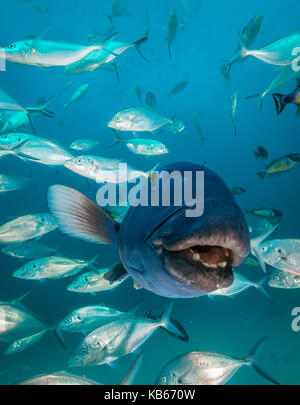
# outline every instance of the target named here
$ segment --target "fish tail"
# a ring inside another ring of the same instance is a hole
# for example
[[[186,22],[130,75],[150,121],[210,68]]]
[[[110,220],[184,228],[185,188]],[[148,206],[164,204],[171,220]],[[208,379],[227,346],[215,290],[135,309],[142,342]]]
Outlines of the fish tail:
[[[27,292],[21,296],[13,300],[12,303],[13,305],[18,304],[19,304],[32,292],[30,291]]]
[[[265,177],[266,173],[265,171],[263,172],[258,172],[257,174],[260,178],[262,181]]]
[[[273,301],[271,297],[265,289],[264,286],[265,281],[266,281],[268,277],[266,274],[260,281],[255,284],[255,286],[259,292],[260,291],[269,301]]]
[[[221,66],[221,73],[225,79],[229,82],[230,82],[230,72],[232,65],[228,60],[225,60],[223,64]]]
[[[245,58],[253,53],[249,50],[245,44],[241,34],[237,27],[236,26],[236,30],[238,38],[240,43],[241,49],[241,54],[242,58]]]
[[[135,48],[136,50],[140,55],[143,59],[149,63],[151,62],[143,55],[143,54],[140,49],[140,47],[142,44],[143,43],[147,40],[148,40],[148,37],[144,37],[140,39],[135,42],[134,43]]]
[[[174,305],[174,301],[172,301],[166,309],[163,315],[162,314],[161,322],[160,322],[162,327],[178,336],[183,336],[181,332],[177,327],[172,321],[170,317]]]
[[[260,154],[256,151],[253,151],[254,155],[256,160],[260,158]]]
[[[267,272],[265,263],[262,255],[259,249],[259,245],[269,236],[273,233],[278,226],[278,223],[266,232],[259,236],[251,240],[251,251],[258,261],[264,273],[266,273]]]
[[[54,117],[54,112],[51,111],[47,108],[49,103],[53,100],[54,96],[50,98],[44,103],[45,104],[35,107],[26,108],[29,113],[33,112],[37,112],[42,114],[47,117],[52,118]]]
[[[264,337],[258,341],[252,349],[246,358],[245,361],[250,366],[260,375],[267,380],[272,383],[276,385],[280,385],[281,384],[271,377],[256,364],[256,357],[257,357],[267,338],[268,337]]]
[[[171,60],[172,57],[170,43],[168,40],[168,49],[169,57]]]
[[[141,351],[129,369],[126,374],[121,381],[119,385],[132,385],[133,382],[140,368],[143,361],[144,353],[145,352]]]
[[[84,195],[76,190],[72,188],[60,185],[54,185],[49,188],[48,193],[48,203],[50,210],[57,221],[59,229],[63,232],[71,236],[85,240],[94,243],[116,244],[119,227],[118,223],[99,206]]]
[[[259,93],[257,94],[251,95],[246,97],[246,99],[248,99],[259,98],[260,102],[260,111],[262,111],[263,107],[263,103],[265,95],[265,93]]]
[[[109,146],[112,147],[113,147],[117,145],[118,144],[122,143],[122,141],[119,135],[116,130],[112,129],[113,132],[117,139],[116,140],[112,145]]]
[[[98,254],[96,254],[93,258],[88,261],[87,266],[88,267],[92,269],[93,271],[95,268],[94,264],[97,263],[98,258],[99,260],[100,255]]]
[[[277,93],[273,94],[272,95],[272,96],[274,100],[276,108],[277,114],[278,115],[283,111],[287,104],[284,100],[285,99],[285,95]]]
[[[66,345],[65,340],[63,336],[60,328],[59,325],[54,325],[50,330],[52,331],[58,342],[66,351],[68,349]]]

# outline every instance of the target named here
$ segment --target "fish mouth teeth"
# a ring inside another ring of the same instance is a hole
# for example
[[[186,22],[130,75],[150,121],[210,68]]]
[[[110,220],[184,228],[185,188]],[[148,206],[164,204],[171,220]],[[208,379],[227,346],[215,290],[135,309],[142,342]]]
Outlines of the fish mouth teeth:
[[[184,284],[188,284],[195,289],[205,292],[211,292],[221,288],[229,287],[233,282],[233,272],[232,267],[234,255],[231,250],[222,246],[210,245],[196,245],[180,250],[168,250],[164,245],[163,250],[163,259],[165,268],[170,275],[177,281]]]

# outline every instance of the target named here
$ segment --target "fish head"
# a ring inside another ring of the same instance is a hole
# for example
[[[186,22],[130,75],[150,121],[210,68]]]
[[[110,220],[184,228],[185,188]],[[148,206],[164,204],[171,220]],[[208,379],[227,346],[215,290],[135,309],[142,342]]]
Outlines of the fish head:
[[[289,282],[290,274],[283,271],[277,270],[276,270],[272,272],[268,280],[268,284],[270,287],[277,288],[286,288],[289,286]]]
[[[129,109],[131,110],[124,110],[119,112],[113,117],[111,121],[109,121],[107,125],[108,127],[116,130],[125,131],[129,131],[134,129],[133,122],[137,114],[134,109]]]
[[[184,361],[186,356],[179,356],[169,362],[163,367],[158,376],[156,381],[156,385],[181,385],[183,384],[182,380],[182,376],[187,374],[189,371],[189,367],[188,362]]]
[[[184,189],[186,188],[185,173],[191,172],[193,176],[193,193],[196,188],[196,172],[203,173],[204,178],[202,194],[202,205],[204,209],[198,216],[187,216],[187,210],[190,203],[183,198],[182,203],[177,205],[173,203],[153,205],[149,202],[148,206],[131,207],[121,225],[119,239],[119,254],[126,269],[139,285],[159,295],[176,298],[183,298],[200,296],[222,288],[228,287],[234,282],[233,266],[238,266],[246,259],[249,253],[250,245],[249,230],[241,209],[237,206],[234,197],[223,181],[213,172],[205,167],[188,163],[178,163],[161,168],[159,173],[178,173],[180,181],[184,182]],[[160,195],[170,195],[174,197],[174,189],[162,190],[162,181],[159,187]],[[153,187],[152,176],[148,181],[148,187]]]
[[[69,361],[68,364],[69,367],[83,367],[95,365],[99,362],[104,352],[100,343],[98,339],[93,335],[88,335],[77,349],[74,354]]]
[[[82,292],[86,289],[88,288],[89,284],[88,280],[87,275],[84,274],[76,278],[67,286],[67,290],[71,292]]]
[[[82,326],[83,324],[83,320],[82,316],[78,313],[72,313],[61,321],[59,325],[59,327],[61,330],[68,331],[76,330]]]
[[[21,40],[23,41],[19,41],[11,43],[11,44],[4,48],[5,55],[6,59],[13,62],[17,62],[23,59],[28,53],[31,49],[32,44],[32,40]]]
[[[27,279],[34,278],[36,274],[38,269],[38,265],[34,262],[36,261],[32,261],[25,264],[13,273],[13,277],[21,279]]]
[[[87,169],[90,163],[87,157],[85,156],[80,156],[73,158],[64,162],[64,167],[80,175],[86,175]]]
[[[37,216],[39,227],[40,229],[43,233],[50,232],[56,229],[57,228],[57,224],[55,219],[54,216],[48,213],[44,214],[41,214]]]
[[[271,241],[268,241],[264,242],[259,245],[259,250],[264,261],[268,264],[272,266],[276,266],[280,262],[289,256],[287,252],[283,245],[279,242],[275,240]]]
[[[29,139],[30,136],[26,134],[12,133],[6,133],[0,136],[0,148],[6,149],[10,149],[18,145],[28,139]]]

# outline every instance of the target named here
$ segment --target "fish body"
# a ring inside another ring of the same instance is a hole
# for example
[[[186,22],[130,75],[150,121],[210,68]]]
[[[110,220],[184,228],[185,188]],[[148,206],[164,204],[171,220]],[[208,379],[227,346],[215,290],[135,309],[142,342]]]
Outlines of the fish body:
[[[177,31],[179,24],[178,18],[176,10],[172,7],[169,10],[168,14],[167,31],[167,35],[166,39],[168,43],[169,56],[171,59],[171,49],[170,47],[172,43],[173,43],[176,36]]]
[[[170,100],[173,95],[176,95],[180,93],[188,86],[189,82],[187,81],[180,81],[175,85],[169,94],[169,98]]]
[[[49,214],[36,214],[32,215],[30,214],[23,216],[19,217],[0,226],[0,243],[10,243],[23,242],[27,240],[34,239],[42,236],[43,235],[56,229],[57,225],[55,220],[53,216]]]
[[[280,210],[272,208],[263,208],[259,209],[246,209],[245,212],[247,214],[251,214],[259,218],[263,218],[271,220],[274,219],[278,219],[282,218],[283,214]]]
[[[64,105],[64,111],[66,111],[68,109],[69,105],[78,101],[84,97],[88,91],[90,86],[89,84],[84,84],[75,90],[75,91],[68,102]]]
[[[257,343],[249,354],[245,359],[240,359],[230,356],[214,352],[202,351],[195,351],[181,355],[172,360],[164,366],[159,375],[156,383],[162,385],[225,385],[242,366],[252,366],[256,372],[273,384],[278,384],[278,382],[264,372],[256,363],[256,357],[260,349],[266,338],[263,338]]]
[[[74,63],[88,55],[90,53],[101,48],[101,46],[84,46],[60,42],[48,41],[38,38],[36,39],[28,39],[15,42],[4,48],[4,53],[6,60],[16,63],[36,66],[40,67],[63,66],[67,66]]]
[[[123,282],[124,282],[128,275],[121,274],[120,277],[111,280],[109,276],[111,268],[104,268],[91,271],[80,275],[73,280],[67,288],[67,290],[71,292],[96,294],[95,293],[103,291],[112,290],[119,286]]]
[[[60,230],[70,235],[91,242],[112,244],[118,247],[124,274],[130,274],[138,285],[159,295],[176,298],[183,298],[200,296],[221,288],[230,286],[234,279],[232,266],[240,265],[249,256],[250,242],[248,226],[241,210],[236,203],[234,197],[220,177],[206,167],[186,162],[181,162],[168,165],[159,169],[148,178],[143,187],[155,189],[161,193],[162,187],[161,176],[171,175],[182,184],[184,172],[193,173],[192,188],[196,190],[196,172],[204,172],[204,199],[205,210],[203,215],[198,214],[189,216],[187,203],[192,206],[190,200],[177,205],[170,201],[170,205],[152,204],[150,200],[152,193],[147,193],[147,204],[131,206],[121,224],[115,221],[97,205],[79,192],[71,188],[59,185],[50,188],[48,194],[48,204],[59,224]]]
[[[47,256],[56,251],[56,248],[51,248],[37,241],[28,240],[28,241],[20,243],[16,243],[10,244],[2,248],[1,252],[9,256],[21,259],[35,259]]]
[[[263,146],[259,145],[254,152],[254,155],[256,159],[263,158],[263,159],[267,159],[268,157],[268,151]]]
[[[4,304],[0,304],[0,311],[1,314],[0,319],[0,340],[6,342],[10,342],[27,337],[40,332],[45,329],[45,324],[37,317],[33,314],[21,308],[15,306]]]
[[[17,278],[31,280],[55,279],[59,279],[71,276],[77,273],[86,267],[89,266],[90,262],[83,260],[75,259],[71,259],[64,257],[54,256],[50,256],[34,260],[25,264],[13,273],[13,276]]]
[[[289,154],[275,160],[274,160],[267,165],[265,171],[257,173],[259,177],[263,180],[266,175],[271,176],[277,175],[291,170],[297,166],[300,162],[300,154]]]
[[[177,331],[176,327],[170,320],[170,314],[173,304],[171,303],[162,318],[158,320],[149,319],[149,318],[130,317],[113,321],[100,327],[86,336],[83,340],[73,356],[69,362],[69,367],[82,367],[105,364],[108,364],[128,354],[136,351],[141,345],[145,343],[158,328],[162,326],[168,329]]]
[[[100,384],[79,376],[73,375],[69,373],[63,372],[57,372],[57,373],[42,375],[34,377],[16,384],[17,385],[40,385],[44,386],[49,385],[60,385],[64,386],[68,385],[72,386],[79,385],[100,385]]]
[[[234,135],[236,136],[237,129],[236,128],[236,117],[238,102],[238,94],[236,93],[234,93],[230,98],[228,106],[229,110],[229,112],[234,128]]]
[[[139,155],[150,156],[155,156],[169,153],[169,152],[166,146],[159,141],[150,139],[135,138],[124,140],[123,140],[119,137],[118,136],[117,140],[113,146],[119,143],[125,144],[128,149],[134,153]]]
[[[140,107],[136,108],[131,108],[123,110],[116,114],[108,124],[108,127],[119,131],[123,131],[140,132],[148,131],[152,132],[168,124],[172,124],[174,122],[170,119],[162,116],[151,109],[147,108]]]
[[[13,191],[20,190],[26,186],[27,185],[28,185],[31,180],[31,179],[26,177],[14,174],[6,174],[2,173],[4,174],[0,174],[0,193],[4,193]]]
[[[4,355],[9,355],[17,353],[26,349],[37,343],[46,334],[47,330],[47,329],[37,332],[39,333],[20,339],[18,339],[10,344],[6,350]]]
[[[87,139],[79,139],[77,140],[72,142],[70,146],[70,148],[75,150],[82,151],[88,151],[94,148],[100,144],[102,142],[98,141],[95,141]]]
[[[77,309],[73,311],[63,319],[59,323],[59,329],[66,332],[77,333],[82,333],[86,334],[96,329],[105,322],[109,322],[115,318],[118,318],[125,315],[126,313],[117,310],[103,305],[97,305],[93,306],[88,306]]]

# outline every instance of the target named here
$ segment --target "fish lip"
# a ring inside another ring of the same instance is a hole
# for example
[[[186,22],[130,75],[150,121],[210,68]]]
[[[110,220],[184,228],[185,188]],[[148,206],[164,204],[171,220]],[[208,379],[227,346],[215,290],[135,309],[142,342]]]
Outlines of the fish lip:
[[[226,252],[229,256],[220,258],[221,267],[214,263],[208,264],[207,265],[200,260],[196,261],[193,261],[193,256],[199,247],[194,246],[193,249],[189,248],[181,250],[173,250],[163,249],[163,261],[166,271],[176,280],[181,283],[189,285],[193,288],[208,293],[223,288],[230,287],[234,281],[232,265],[233,256],[231,251],[223,248],[214,246],[212,249]],[[202,254],[200,253],[200,258]]]
[[[113,123],[113,121],[109,121],[107,124],[108,127],[110,128],[114,128]]]

